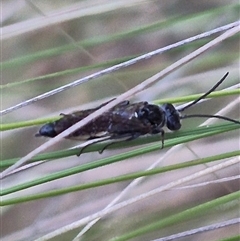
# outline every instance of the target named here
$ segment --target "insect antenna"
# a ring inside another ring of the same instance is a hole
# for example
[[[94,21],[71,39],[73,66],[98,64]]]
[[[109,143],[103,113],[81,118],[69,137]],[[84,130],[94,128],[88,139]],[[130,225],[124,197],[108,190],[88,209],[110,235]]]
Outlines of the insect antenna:
[[[191,115],[187,115],[181,116],[181,119],[192,118],[196,117],[211,118],[223,119],[223,120],[231,122],[238,124],[240,124],[240,121],[235,120],[224,116],[219,115],[215,115],[199,114],[195,114]]]
[[[225,80],[229,73],[228,71],[212,88],[204,94],[197,99],[192,102],[189,104],[180,109],[177,110],[180,112],[181,112],[185,110],[199,102],[199,101],[203,99],[211,93]]]
[[[229,73],[228,71],[211,89],[197,99],[192,102],[184,107],[180,109],[177,110],[180,112],[181,112],[185,110],[199,102],[201,100],[208,96],[211,93],[225,80]],[[209,118],[215,118],[222,119],[226,121],[232,122],[238,124],[240,124],[240,122],[236,120],[223,116],[219,115],[215,115],[201,114],[194,114],[190,115],[181,115],[180,119],[192,118],[196,117]]]

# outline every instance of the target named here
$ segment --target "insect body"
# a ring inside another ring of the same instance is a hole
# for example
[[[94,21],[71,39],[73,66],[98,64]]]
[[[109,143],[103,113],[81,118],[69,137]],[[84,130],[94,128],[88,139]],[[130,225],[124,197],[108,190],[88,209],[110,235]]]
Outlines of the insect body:
[[[171,130],[177,130],[181,127],[179,114],[173,105],[169,104],[162,106],[154,105],[147,102],[141,102],[130,104],[130,101],[124,101],[114,107],[97,118],[93,120],[83,127],[66,137],[71,139],[86,140],[94,139],[102,137],[109,137],[109,139],[116,139],[126,137],[133,139],[146,134],[155,134],[159,133],[163,134],[162,128],[166,125]],[[62,114],[63,117],[57,121],[43,125],[36,136],[54,137],[81,120],[104,105],[102,105],[94,109],[80,111],[69,114]]]
[[[84,140],[96,139],[98,138],[105,137],[108,139],[119,139],[124,138],[127,140],[132,140],[137,138],[140,136],[148,134],[161,134],[162,140],[162,145],[163,147],[164,135],[163,127],[166,126],[169,130],[174,131],[181,129],[181,119],[195,117],[212,117],[222,119],[240,124],[240,122],[223,116],[205,115],[200,114],[196,115],[182,115],[181,113],[186,109],[195,104],[205,97],[219,86],[227,76],[228,72],[217,84],[206,93],[199,98],[183,108],[179,109],[175,108],[172,104],[168,103],[160,106],[158,105],[151,104],[147,102],[130,103],[129,101],[124,101],[120,103],[95,119],[91,121],[83,127],[77,130],[65,138]],[[46,124],[41,128],[36,136],[54,137],[100,108],[108,103],[107,102],[94,109],[83,110],[69,114],[61,114],[62,118],[54,122]]]

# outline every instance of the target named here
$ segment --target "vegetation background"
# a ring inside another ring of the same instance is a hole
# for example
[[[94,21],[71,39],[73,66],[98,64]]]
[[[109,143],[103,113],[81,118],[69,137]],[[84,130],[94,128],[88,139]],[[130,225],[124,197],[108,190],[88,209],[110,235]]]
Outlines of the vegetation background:
[[[237,21],[239,17],[239,1],[218,1],[214,0],[190,1],[182,0],[160,1],[126,0],[116,1],[103,0],[71,1],[16,1],[6,0],[1,2],[2,22],[1,67],[1,111],[7,108],[110,66],[224,25]],[[239,216],[239,206],[238,199],[230,200],[219,206],[207,208],[202,212],[194,212],[186,218],[178,218],[177,214],[227,195],[236,193],[239,189],[239,166],[237,164],[187,183],[195,186],[184,189],[171,189],[143,199],[103,217],[82,236],[81,240],[112,240],[115,236],[122,240],[129,240],[128,233],[137,232],[133,240],[152,240],[200,227],[230,220]],[[5,202],[9,200],[61,189],[145,170],[156,161],[164,157],[159,166],[163,167],[231,152],[239,150],[239,130],[198,140],[182,145],[169,153],[169,148],[155,150],[149,153],[140,152],[145,146],[133,146],[127,142],[128,147],[109,149],[100,155],[96,151],[84,154],[77,158],[75,155],[47,160],[40,164],[13,174],[1,181],[1,191],[40,179],[45,183],[10,192],[2,197],[1,201]],[[92,107],[121,94],[188,54],[217,36],[212,36],[184,45],[115,72],[87,82],[14,111],[1,117],[2,126],[15,123],[10,129],[1,132],[1,156],[2,164],[17,160],[44,143],[47,139],[33,137],[40,127],[38,119],[58,116],[59,114]],[[132,180],[126,180],[99,187],[95,184],[88,189],[72,192],[67,194],[7,205],[1,209],[1,240],[44,240],[44,235],[104,209]],[[132,101],[154,101],[206,92],[227,72],[231,73],[220,89],[239,84],[239,35],[228,39],[193,61],[169,75],[161,81],[133,97]],[[128,192],[120,201],[127,200],[198,171],[207,168],[206,163],[146,177]],[[240,227],[236,224],[186,237],[180,240],[237,240]],[[188,112],[214,114],[235,100],[237,96],[224,96],[195,106]],[[118,157],[132,150],[136,150],[137,156],[95,168],[91,164],[105,158]],[[44,178],[58,172],[65,174],[68,169],[90,164],[90,169],[51,181],[44,181]],[[85,225],[67,231],[50,240],[80,240],[75,238]],[[75,141],[65,140],[46,151],[58,151],[76,145]],[[183,122],[183,131],[196,127],[204,121],[200,119],[190,119]],[[239,119],[239,102],[226,115],[231,118]],[[35,125],[16,128],[18,123],[36,119]],[[155,225],[160,221],[170,217],[172,221],[162,226]],[[224,183],[210,183],[223,178],[228,178]],[[153,229],[144,231],[150,224]],[[196,186],[209,181],[208,185]]]

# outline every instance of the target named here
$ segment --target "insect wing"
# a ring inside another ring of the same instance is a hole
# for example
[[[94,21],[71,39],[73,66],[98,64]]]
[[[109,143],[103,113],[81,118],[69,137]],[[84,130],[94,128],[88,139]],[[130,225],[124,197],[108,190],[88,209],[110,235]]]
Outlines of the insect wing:
[[[148,104],[148,102],[141,102],[130,104],[129,105],[129,101],[127,105],[125,102],[121,102],[120,104],[116,106],[111,109],[112,114],[120,115],[123,117],[121,118],[130,119],[135,118],[137,117],[136,113],[142,108]]]
[[[44,125],[36,136],[39,136],[54,137],[64,131],[68,128],[80,121],[95,111],[104,106],[110,102],[107,102],[95,108],[84,110],[78,111],[68,114],[61,114],[62,118],[54,122]],[[109,110],[102,115],[96,119],[93,120],[82,128],[79,129],[65,138],[84,140],[85,140],[97,138],[105,136],[107,136],[107,131],[109,124],[109,120],[111,120],[112,113],[112,109]],[[112,108],[118,108],[118,106],[125,106],[129,104],[129,101],[124,101]]]
[[[136,112],[142,107],[148,103],[146,102],[141,102],[133,104],[129,104],[129,101],[123,101],[87,124],[84,127],[77,130],[73,133],[66,137],[67,138],[71,139],[86,140],[109,136],[118,136],[123,134],[127,134],[131,135],[135,132],[145,134],[149,132],[149,127],[141,122],[136,116]],[[95,108],[84,110],[78,111],[68,114],[61,114],[62,118],[54,122],[44,125],[40,130],[37,136],[41,136],[54,137],[64,131],[68,128],[80,121],[92,113],[105,105],[110,102],[107,102]]]
[[[101,137],[105,137],[108,136],[112,138],[120,138],[123,136],[144,135],[152,132],[153,127],[150,123],[146,123],[139,119],[137,115],[140,109],[148,105],[148,102],[142,102],[131,104],[129,104],[129,101],[123,101],[114,107],[86,125],[70,135],[69,138],[73,139],[93,139]]]
[[[136,134],[134,133],[139,133],[139,135],[144,135],[150,132],[152,127],[151,125],[147,125],[145,124],[137,118],[135,117],[130,118],[132,119],[127,118],[123,115],[114,114],[112,117],[111,122],[108,129],[109,134],[116,137],[119,136],[119,139],[122,135],[126,135],[129,134],[129,136],[132,135]]]

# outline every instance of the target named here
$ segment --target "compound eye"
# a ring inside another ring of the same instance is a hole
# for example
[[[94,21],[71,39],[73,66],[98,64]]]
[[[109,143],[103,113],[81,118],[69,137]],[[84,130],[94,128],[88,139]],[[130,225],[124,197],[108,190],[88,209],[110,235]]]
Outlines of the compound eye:
[[[179,118],[180,117],[176,117],[176,118],[173,116],[167,120],[167,124],[166,124],[168,129],[173,131],[178,130],[181,128],[181,124]]]
[[[41,129],[40,129],[38,134],[35,135],[38,136],[42,136],[51,137],[55,137],[57,134],[54,127],[55,127],[53,123],[48,123],[41,127]]]
[[[163,108],[165,112],[167,121],[166,124],[168,129],[175,131],[175,130],[179,130],[181,127],[180,118],[179,113],[173,105],[168,103],[168,104],[163,105]]]

